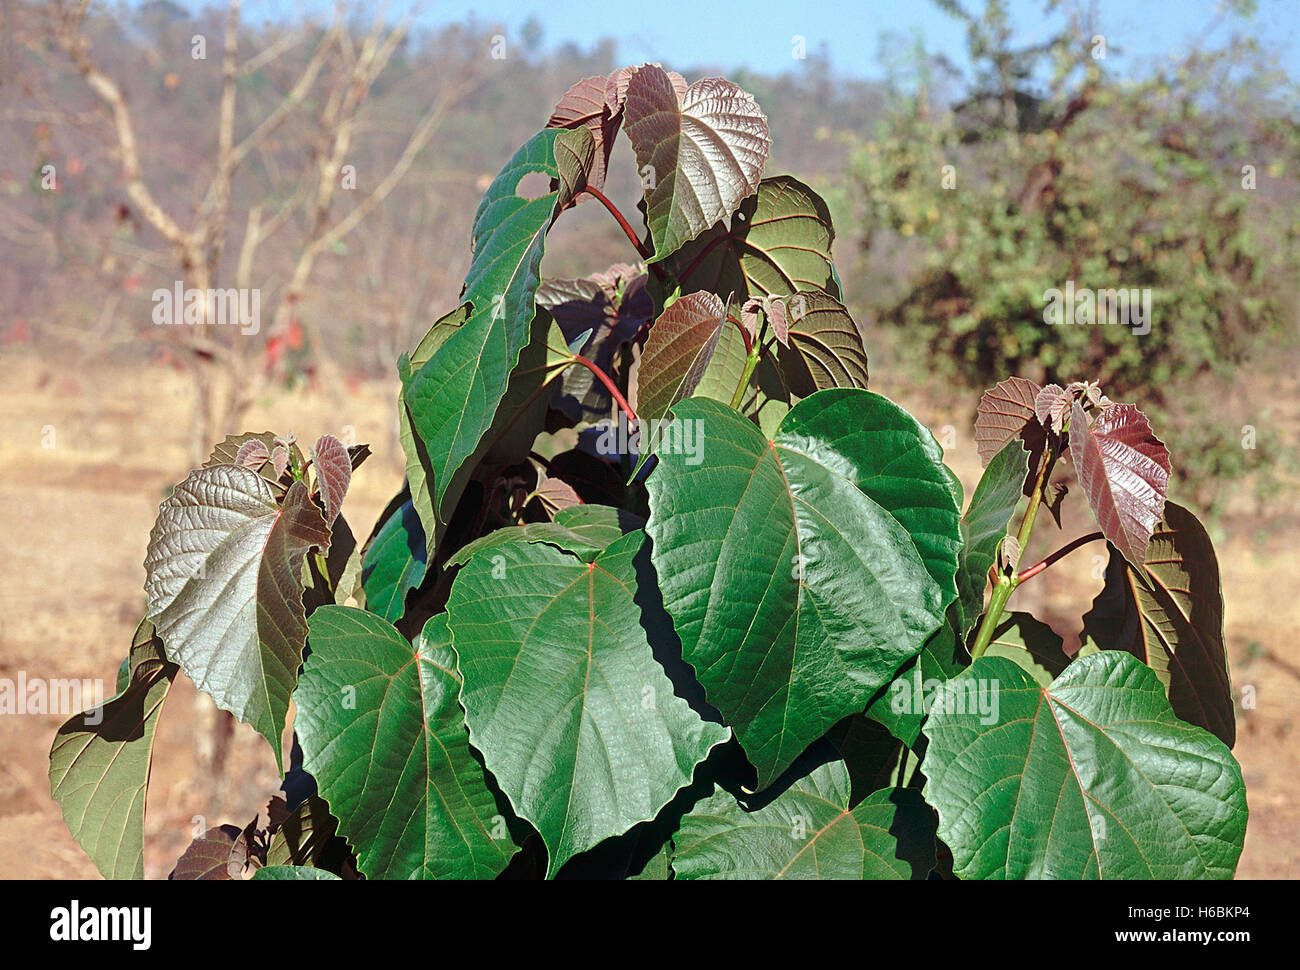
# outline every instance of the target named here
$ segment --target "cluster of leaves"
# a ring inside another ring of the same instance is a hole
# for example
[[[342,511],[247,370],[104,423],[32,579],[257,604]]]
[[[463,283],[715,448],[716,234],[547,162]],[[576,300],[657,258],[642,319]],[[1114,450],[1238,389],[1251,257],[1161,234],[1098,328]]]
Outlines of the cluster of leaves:
[[[1110,76],[1103,38],[1075,23],[1044,44],[1015,48],[1005,4],[990,0],[982,17],[955,10],[966,20],[975,75],[953,105],[935,105],[928,71],[914,89],[896,88],[886,120],[858,152],[851,174],[863,198],[868,229],[864,244],[880,268],[878,319],[891,326],[906,351],[939,372],[980,388],[1014,372],[1054,382],[1088,373],[1119,394],[1140,391],[1180,456],[1199,503],[1218,500],[1217,484],[1254,471],[1268,478],[1286,454],[1271,435],[1251,449],[1241,447],[1240,427],[1260,424],[1258,406],[1226,401],[1244,363],[1266,361],[1291,325],[1299,293],[1290,282],[1300,276],[1300,228],[1284,198],[1294,195],[1300,136],[1290,84],[1239,46],[1197,51],[1137,82]],[[1045,293],[1068,282],[1083,290],[1142,289],[1151,291],[1151,331],[1139,336],[1125,326],[1046,326]],[[914,256],[900,271],[897,253]]]
[[[51,754],[51,786],[73,833],[107,875],[139,875],[150,743],[166,690],[179,671],[267,738],[278,760],[290,726],[297,755],[266,821],[205,831],[177,865],[175,878],[328,878],[635,876],[651,878],[1220,877],[1232,875],[1244,840],[1246,797],[1236,761],[1215,556],[1192,514],[1166,502],[1169,456],[1135,406],[1111,403],[1094,383],[1045,386],[1013,377],[985,395],[978,431],[989,466],[968,505],[932,434],[897,404],[867,389],[867,357],[831,260],[832,224],[818,195],[790,176],[762,177],[771,136],[754,98],[721,78],[692,83],[649,64],[577,83],[488,188],[477,214],[463,299],[399,362],[406,485],[359,548],[339,511],[353,469],[366,452],[323,436],[306,459],[292,442],[268,434],[229,439],[163,503],[146,560],[149,611],[103,719],[76,717],[61,729]],[[1085,620],[1086,648],[1072,661],[1048,626],[1004,606],[1021,581],[1020,554],[1039,509],[1067,498],[1051,470],[1067,454],[1113,554],[1106,588]],[[645,262],[573,281],[540,279],[548,228],[570,207],[597,201],[611,209]],[[626,132],[645,184],[642,239],[601,192],[611,142]],[[532,173],[550,178],[548,193],[520,193]]]

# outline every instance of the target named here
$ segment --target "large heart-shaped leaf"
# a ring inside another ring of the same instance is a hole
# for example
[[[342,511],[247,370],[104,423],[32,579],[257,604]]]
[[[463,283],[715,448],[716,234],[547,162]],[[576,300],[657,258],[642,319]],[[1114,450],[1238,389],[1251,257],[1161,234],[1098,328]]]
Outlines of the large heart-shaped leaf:
[[[234,465],[216,465],[195,470],[162,504],[151,534],[145,566],[148,614],[165,646],[167,656],[221,707],[260,732],[272,746],[278,764],[282,764],[281,737],[305,642],[306,620],[302,599],[302,563],[308,550],[328,550],[331,533],[302,481],[294,481],[279,505],[270,484],[253,471]]]
[[[310,624],[311,651],[294,697],[298,712],[295,723],[307,768],[339,822],[339,830],[357,850],[360,871],[370,878],[493,878],[516,852],[481,767],[471,750],[458,697],[461,684],[443,613],[430,619],[412,646],[386,621],[366,611],[327,605],[313,613]]]
[[[644,65],[631,76],[624,105],[625,129],[631,142],[644,183],[648,223],[657,259],[662,259],[736,210],[742,200],[756,191],[771,144],[766,118],[752,96],[731,82],[716,77],[699,80],[679,95],[668,73],[657,65]]]
[[[506,165],[484,195],[473,224],[473,256],[462,299],[472,306],[471,314],[442,341],[427,362],[403,375],[403,397],[413,429],[422,441],[433,477],[433,510],[439,522],[445,524],[469,474],[465,467],[492,426],[523,348],[534,340],[535,298],[546,232],[569,197],[566,188],[575,177],[560,161],[571,153],[592,152],[591,134],[584,128],[572,130],[546,129],[529,140]],[[550,176],[562,184],[559,189],[528,200],[516,193],[521,179],[536,171]]]
[[[553,875],[569,858],[656,815],[689,782],[696,765],[730,733],[720,726],[701,719],[675,691],[651,648],[672,647],[668,621],[646,602],[648,591],[640,589],[648,570],[644,533],[637,531],[614,542],[590,564],[547,544],[523,542],[496,547],[492,556],[476,556],[457,574],[447,606],[450,628],[464,678],[462,693],[471,739],[519,816],[534,824],[548,850],[548,876]]]
[[[696,422],[703,447],[697,457],[661,448],[659,466],[649,478],[653,555],[665,604],[683,644],[683,657],[694,667],[710,701],[732,726],[765,788],[838,719],[860,710],[942,623],[945,605],[954,598],[959,518],[934,439],[913,418],[883,398],[862,390],[835,390],[816,393],[791,410],[772,439],[727,406],[696,397],[673,408],[676,421]]]
[[[1217,558],[1207,532],[1191,512],[1175,503],[1166,502],[1162,519],[1156,527],[1141,570],[1135,568],[1112,547],[1103,588],[1084,617],[1083,641],[1105,649],[1126,650],[1150,666],[1165,686],[1174,712],[1182,719],[1207,729],[1230,747],[1235,743],[1235,717],[1223,630],[1223,602]]]
[[[731,299],[738,305],[752,297],[789,295],[798,292],[819,291],[837,299],[840,295],[831,258],[834,231],[828,206],[811,188],[791,176],[783,175],[762,179],[756,194],[744,200],[729,222],[715,227],[683,247],[667,264],[672,276],[680,279],[685,289],[705,289]]]
[[[1090,426],[1080,402],[1075,401],[1069,428],[1070,451],[1079,481],[1105,537],[1135,566],[1143,563],[1151,536],[1163,512],[1171,467],[1168,450],[1152,432],[1145,415],[1133,405],[1116,404],[1102,410]]]
[[[641,421],[654,421],[663,417],[672,405],[692,395],[700,384],[716,349],[721,331],[726,324],[727,308],[721,298],[710,292],[700,291],[678,299],[656,320],[645,343],[638,371],[638,414]]]
[[[1047,688],[1009,659],[984,657],[946,685],[923,729],[929,743],[924,763],[926,800],[939,811],[939,837],[952,849],[954,872],[962,878],[1175,879],[1232,877],[1243,845],[1247,808],[1241,770],[1228,748],[1210,733],[1176,718],[1153,671],[1126,653],[1107,651],[1077,659]]]
[[[984,609],[984,598],[989,582],[989,570],[994,565],[999,547],[1007,532],[1011,517],[1019,503],[1026,474],[1028,457],[1020,438],[1012,436],[988,463],[961,521],[963,543],[957,580],[960,595],[962,640],[977,623]]]
[[[893,788],[873,792],[855,808],[850,809],[850,775],[843,761],[830,761],[800,779],[770,803],[755,811],[746,811],[731,794],[719,789],[685,816],[674,840],[673,870],[680,879],[925,879],[935,864],[935,815],[916,790]]]
[[[49,756],[50,796],[59,804],[67,828],[106,879],[142,879],[145,806],[154,735],[164,701],[179,668],[168,661],[152,624],[145,620],[136,629],[127,663],[128,681],[113,698],[68,720],[57,731]]]

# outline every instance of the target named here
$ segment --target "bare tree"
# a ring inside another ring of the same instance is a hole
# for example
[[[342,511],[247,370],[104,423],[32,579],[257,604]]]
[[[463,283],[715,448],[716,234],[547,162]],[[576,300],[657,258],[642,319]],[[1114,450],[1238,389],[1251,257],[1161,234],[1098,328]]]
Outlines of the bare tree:
[[[261,332],[264,339],[282,335],[297,321],[296,310],[307,294],[322,255],[334,250],[391,196],[458,103],[482,78],[474,59],[464,58],[452,73],[444,69],[423,113],[410,129],[399,155],[346,212],[338,213],[341,175],[366,125],[366,106],[375,85],[408,35],[410,16],[390,28],[379,14],[358,41],[344,23],[342,8],[336,9],[332,23],[324,30],[307,23],[240,63],[240,0],[231,1],[225,18],[220,95],[214,119],[216,131],[202,195],[187,205],[165,204],[142,160],[137,123],[121,85],[97,63],[87,19],[88,0],[72,5],[54,0],[50,10],[51,36],[95,96],[107,120],[124,193],[136,213],[160,236],[165,249],[140,254],[154,266],[171,265],[190,288],[206,293],[229,284],[242,291],[274,294],[271,324]],[[261,342],[219,340],[210,326],[165,327],[156,338],[177,346],[192,371],[196,395],[190,457],[197,465],[214,442],[238,425],[265,385],[266,372],[253,357]],[[279,173],[285,189],[280,204],[250,203],[241,219],[232,206],[240,171],[292,118],[309,145],[298,170]],[[312,49],[294,83],[261,118],[240,119],[238,82],[306,41]],[[258,250],[278,234],[277,250],[289,253],[289,269],[263,270]],[[319,339],[310,340],[313,364],[328,378],[333,365]],[[223,257],[239,236],[234,263]],[[200,309],[205,325],[212,307],[206,302]]]

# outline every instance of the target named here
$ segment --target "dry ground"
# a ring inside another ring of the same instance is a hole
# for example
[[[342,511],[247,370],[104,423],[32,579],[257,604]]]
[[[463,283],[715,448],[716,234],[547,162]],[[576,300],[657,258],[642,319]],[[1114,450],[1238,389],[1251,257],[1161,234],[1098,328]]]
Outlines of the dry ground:
[[[46,678],[102,677],[111,693],[113,678],[143,608],[143,562],[150,527],[165,488],[185,474],[190,395],[183,376],[169,369],[53,369],[31,354],[9,354],[0,359],[0,534],[6,537],[7,555],[0,556],[0,677],[15,678],[20,670]],[[1220,548],[1234,685],[1254,688],[1256,708],[1240,711],[1236,754],[1244,768],[1251,814],[1240,877],[1300,877],[1300,751],[1291,732],[1300,712],[1300,598],[1294,593],[1300,574],[1295,548],[1300,523],[1289,505],[1267,522],[1250,510],[1226,518],[1228,539]],[[182,677],[169,700],[157,738],[146,828],[146,875],[164,878],[198,826],[247,822],[279,787],[273,759],[266,743],[247,726],[237,725],[225,777],[216,783],[196,772],[207,714],[193,688]],[[97,878],[94,868],[68,834],[48,793],[46,754],[62,716],[0,716],[0,878]],[[295,431],[301,440],[353,426],[358,441],[370,441],[376,453],[355,477],[345,512],[361,538],[402,479],[393,430],[396,382],[357,382],[344,397],[305,392],[277,393],[260,402],[242,430]],[[1097,588],[1089,545],[1019,591],[1015,602],[1042,615],[1069,638]],[[969,426],[899,389],[887,389],[937,431],[949,423],[959,432],[948,457],[970,491],[979,473]],[[1089,529],[1078,517],[1065,523],[1067,538]],[[1272,398],[1297,402],[1295,381]],[[53,427],[54,448],[41,447]]]

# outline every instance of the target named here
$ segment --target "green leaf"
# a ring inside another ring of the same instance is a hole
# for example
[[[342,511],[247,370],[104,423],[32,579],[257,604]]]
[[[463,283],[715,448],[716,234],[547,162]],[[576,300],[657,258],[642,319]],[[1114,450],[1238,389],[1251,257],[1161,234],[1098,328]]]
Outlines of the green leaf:
[[[406,595],[410,590],[419,586],[427,572],[427,553],[425,535],[411,499],[390,514],[366,550],[362,559],[362,582],[368,609],[392,623],[404,616]]]
[[[412,647],[391,625],[370,612],[338,606],[324,606],[311,615],[310,652],[294,697],[298,708],[296,726],[306,766],[339,822],[339,831],[357,849],[359,870],[369,878],[493,878],[516,852],[481,767],[471,751],[458,696],[461,685],[443,613],[430,619]]]
[[[983,656],[1001,656],[1017,664],[1041,686],[1047,687],[1064,671],[1070,660],[1065,653],[1062,638],[1049,626],[1025,612],[1005,612],[994,629],[992,639]]]
[[[72,717],[59,728],[50,751],[50,795],[59,805],[67,828],[106,879],[142,879],[145,805],[154,736],[161,710],[178,668],[167,660],[152,624],[145,620],[137,627],[126,663],[129,678],[116,695],[98,707]]]
[[[632,145],[645,188],[646,217],[658,260],[666,257],[716,223],[730,216],[745,197],[755,192],[772,142],[765,117],[751,95],[722,78],[704,78],[678,94],[669,75],[657,65],[644,65],[632,75],[624,102],[625,130]]]
[[[558,160],[563,147],[592,149],[591,134],[586,128],[572,130],[546,129],[531,138],[506,165],[484,195],[473,224],[473,257],[462,298],[472,306],[472,313],[442,341],[425,364],[403,375],[403,400],[409,409],[412,428],[423,443],[433,477],[433,510],[439,523],[446,524],[469,472],[465,467],[492,426],[524,347],[535,340],[536,292],[547,231],[568,198],[564,187],[530,200],[515,193],[523,176],[538,171],[564,183]]]
[[[760,810],[745,811],[730,794],[720,788],[685,817],[674,841],[673,869],[679,879],[925,879],[935,864],[935,816],[917,790],[892,788],[876,791],[850,810],[850,777],[843,761],[832,761],[813,770]]]
[[[834,469],[849,477],[859,489],[902,524],[911,537],[931,576],[943,591],[945,606],[957,597],[955,578],[961,546],[960,511],[953,499],[942,449],[929,430],[908,412],[881,395],[854,389],[833,389],[819,393],[791,411],[779,426],[783,436],[811,447],[829,447],[833,453],[850,457],[851,466]]]
[[[399,439],[406,461],[406,477],[413,504],[426,535],[437,535],[437,518],[434,513],[432,496],[429,483],[432,477],[432,465],[423,442],[415,435],[409,408],[406,403],[404,388],[398,399]],[[446,314],[434,323],[407,359],[399,359],[399,376],[408,372],[418,372],[444,342],[470,318],[473,307],[466,303]]]
[[[998,549],[1007,532],[1011,518],[1020,500],[1022,487],[1027,471],[1028,455],[1019,437],[1013,436],[996,454],[988,464],[972,496],[970,504],[961,519],[962,549],[957,577],[961,608],[960,631],[963,640],[978,621],[984,610],[985,594],[989,584],[989,570],[995,563]]]
[[[304,866],[265,866],[257,870],[252,877],[254,880],[269,881],[341,881],[339,876],[325,870]]]
[[[532,323],[530,340],[520,352],[518,363],[509,378],[506,393],[473,453],[457,472],[449,492],[457,501],[472,476],[490,480],[500,468],[524,461],[536,438],[544,429],[549,408],[573,362],[562,331],[545,310],[538,306]],[[431,466],[424,443],[411,429],[409,409],[402,403],[399,415],[400,431],[407,460],[407,475],[413,503],[426,536],[438,537],[434,545],[440,542],[445,523],[433,515],[428,483]],[[405,382],[412,371],[403,357],[398,364],[399,374]]]
[[[196,470],[161,504],[145,560],[148,615],[164,643],[168,657],[219,705],[266,736],[282,768],[281,737],[305,641],[306,619],[302,599],[303,559],[309,550],[327,551],[331,532],[301,481],[293,482],[279,505],[270,484],[251,470],[233,465],[215,465]]]
[[[923,730],[930,743],[924,760],[926,800],[939,811],[939,837],[952,849],[955,873],[963,878],[1171,879],[1232,877],[1245,839],[1247,808],[1241,770],[1228,748],[1206,731],[1177,719],[1154,672],[1126,653],[1106,651],[1076,660],[1047,688],[1009,659],[984,657],[946,685]]]
[[[337,835],[338,821],[331,813],[327,803],[317,795],[310,795],[275,824],[267,845],[266,862],[267,866],[309,866],[315,868],[327,868],[332,857],[347,856],[346,842]]]
[[[1217,558],[1207,532],[1191,511],[1167,501],[1162,518],[1155,529],[1141,570],[1135,568],[1112,546],[1104,586],[1085,617],[1081,640],[1104,649],[1126,650],[1151,667],[1164,685],[1174,711],[1181,719],[1208,729],[1230,747],[1235,743],[1235,716],[1223,629],[1223,602]]]
[[[837,299],[841,295],[831,260],[834,231],[828,206],[810,187],[788,175],[762,179],[756,194],[744,200],[727,225],[719,225],[682,248],[668,263],[669,273],[690,289],[706,289],[724,298],[729,296],[738,305],[751,297],[790,295],[802,291],[819,291]]]
[[[757,773],[759,789],[768,786],[813,741],[844,716],[860,711],[942,623],[945,604],[954,597],[959,518],[932,438],[916,421],[877,395],[861,390],[822,391],[796,405],[770,441],[749,421],[723,405],[696,397],[673,408],[677,421],[698,423],[702,454],[693,457],[665,448],[649,481],[652,514],[648,524],[660,588],[683,645],[683,658],[694,667],[710,701],[733,727]]]
[[[859,714],[843,719],[826,735],[826,739],[842,759],[850,775],[851,787],[850,807],[855,807],[872,792],[891,787],[919,787],[913,783],[918,779],[921,759],[883,725],[866,714]]]
[[[590,562],[608,546],[628,532],[640,528],[644,523],[632,513],[602,505],[580,505],[558,510],[553,522],[539,522],[499,529],[466,545],[447,561],[445,569],[464,564],[475,555],[492,548],[519,542],[541,542],[548,543]]]
[[[448,603],[449,625],[464,677],[462,696],[472,741],[519,816],[534,824],[548,848],[548,877],[573,856],[654,817],[691,779],[695,766],[729,735],[723,727],[703,721],[675,691],[653,651],[672,638],[667,620],[646,602],[641,588],[648,568],[644,534],[636,531],[612,543],[590,564],[546,544],[524,542],[500,546],[493,557],[476,556],[457,574]]]

